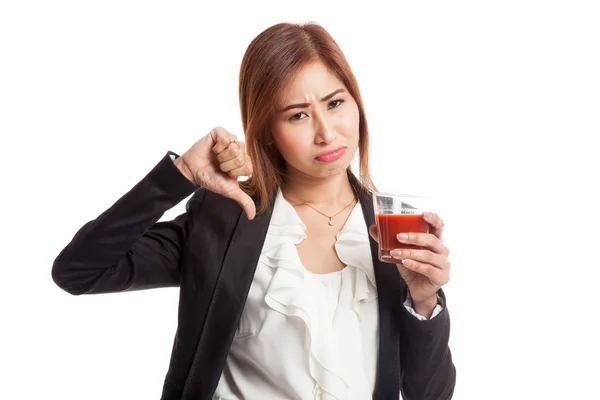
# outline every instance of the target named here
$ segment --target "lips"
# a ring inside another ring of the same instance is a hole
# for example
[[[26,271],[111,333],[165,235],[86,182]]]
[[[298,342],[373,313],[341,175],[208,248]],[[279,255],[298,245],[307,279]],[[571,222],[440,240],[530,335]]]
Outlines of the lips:
[[[346,148],[344,147],[339,147],[334,149],[322,152],[318,154],[314,159],[320,162],[330,162],[335,161],[342,157],[345,152]]]

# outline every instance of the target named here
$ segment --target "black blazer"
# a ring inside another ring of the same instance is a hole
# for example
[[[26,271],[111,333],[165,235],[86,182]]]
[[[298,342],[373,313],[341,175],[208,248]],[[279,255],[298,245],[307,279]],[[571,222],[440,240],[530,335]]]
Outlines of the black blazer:
[[[180,286],[178,322],[170,363],[163,387],[161,400],[190,400],[211,399],[219,380],[245,303],[269,224],[270,214],[263,214],[250,221],[235,202],[205,189],[199,189],[175,167],[169,152],[147,175],[105,212],[82,227],[53,262],[52,278],[59,287],[74,295],[129,291],[174,286]],[[380,325],[380,339],[376,395],[377,399],[398,399],[400,392],[406,400],[451,399],[455,384],[455,370],[448,345],[450,322],[443,291],[438,292],[444,303],[444,310],[432,320],[420,321],[405,310],[406,286],[395,266],[378,261],[377,243],[371,239],[371,247],[378,293]],[[170,221],[158,222],[163,213],[194,193],[186,205],[186,212]],[[375,223],[370,194],[366,191],[359,195],[366,223],[370,225]]]

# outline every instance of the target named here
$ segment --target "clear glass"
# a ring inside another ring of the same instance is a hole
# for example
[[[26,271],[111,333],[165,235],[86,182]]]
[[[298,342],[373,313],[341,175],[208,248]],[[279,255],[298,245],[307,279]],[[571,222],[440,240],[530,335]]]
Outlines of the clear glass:
[[[423,213],[430,210],[432,199],[426,196],[396,194],[380,193],[374,193],[373,198],[373,203],[377,229],[379,238],[379,250],[378,255],[380,260],[384,262],[397,263],[400,261],[391,257],[390,252],[395,249],[410,249],[421,248],[418,246],[401,243],[397,239],[397,234],[413,232],[429,233],[429,225],[423,218]]]

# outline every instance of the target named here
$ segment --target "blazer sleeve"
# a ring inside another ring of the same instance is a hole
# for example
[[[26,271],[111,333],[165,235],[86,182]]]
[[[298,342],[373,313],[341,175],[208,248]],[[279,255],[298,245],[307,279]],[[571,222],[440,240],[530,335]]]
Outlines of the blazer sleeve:
[[[449,347],[450,321],[445,295],[441,289],[438,293],[442,301],[443,309],[437,316],[428,320],[420,320],[411,314],[405,307],[401,307],[403,326],[400,343],[401,359],[401,382],[403,400],[442,400],[451,399],[454,391],[456,379],[456,371]]]
[[[180,255],[190,229],[195,209],[201,205],[206,192],[187,179],[173,163],[176,153],[168,152],[162,160],[140,181],[114,204],[95,219],[82,226],[54,261],[51,273],[53,281],[62,289],[73,295],[107,293],[175,286],[180,284]],[[192,197],[186,204],[186,212],[169,221],[157,222],[163,214],[192,193]]]

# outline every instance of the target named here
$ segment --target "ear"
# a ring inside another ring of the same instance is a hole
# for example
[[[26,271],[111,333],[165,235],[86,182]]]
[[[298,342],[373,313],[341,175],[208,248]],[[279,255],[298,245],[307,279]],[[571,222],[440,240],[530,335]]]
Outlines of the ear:
[[[270,132],[267,139],[266,144],[269,147],[273,147],[275,145],[274,140],[273,134],[274,133]]]

